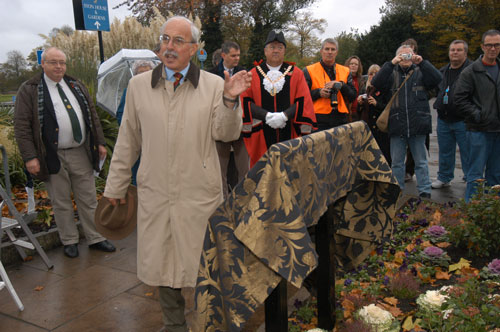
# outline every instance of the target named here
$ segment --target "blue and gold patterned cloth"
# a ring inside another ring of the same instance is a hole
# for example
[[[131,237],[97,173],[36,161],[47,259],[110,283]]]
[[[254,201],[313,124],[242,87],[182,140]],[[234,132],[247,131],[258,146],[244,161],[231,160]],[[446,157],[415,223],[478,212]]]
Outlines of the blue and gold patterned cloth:
[[[378,243],[391,236],[396,205],[400,192],[399,186],[369,129],[363,121],[350,124],[273,145],[235,188],[231,194],[210,218],[203,249],[195,294],[196,298],[197,318],[196,328],[200,331],[240,331],[244,324],[283,278],[299,288],[308,274],[317,267],[318,258],[307,228],[315,225],[331,204],[335,211],[335,254],[339,263],[346,268],[354,267],[364,260]]]

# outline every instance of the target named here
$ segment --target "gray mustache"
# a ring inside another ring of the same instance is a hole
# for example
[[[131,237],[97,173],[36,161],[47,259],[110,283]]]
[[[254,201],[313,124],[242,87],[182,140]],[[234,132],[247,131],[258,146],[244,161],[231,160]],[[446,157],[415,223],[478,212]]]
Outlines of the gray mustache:
[[[163,54],[163,56],[172,56],[176,58],[178,57],[178,53],[176,51],[170,50],[166,50]]]

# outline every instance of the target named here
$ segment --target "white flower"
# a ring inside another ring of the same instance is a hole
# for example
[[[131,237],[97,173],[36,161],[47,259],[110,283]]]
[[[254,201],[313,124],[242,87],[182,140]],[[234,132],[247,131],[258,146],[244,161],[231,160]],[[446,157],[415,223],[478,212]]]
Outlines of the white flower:
[[[392,331],[393,327],[392,325],[394,320],[393,316],[390,312],[385,310],[378,307],[374,304],[370,304],[361,308],[358,313],[359,317],[367,324],[374,328],[377,332],[388,332]],[[395,330],[399,332],[399,327]]]
[[[442,312],[443,313],[443,317],[444,319],[448,319],[449,315],[453,312],[453,309],[451,308],[449,309],[447,309]]]
[[[416,303],[424,309],[430,311],[435,311],[440,310],[441,306],[446,300],[449,296],[441,294],[441,291],[445,291],[448,289],[443,289],[441,290],[428,290],[425,294],[421,294],[417,299]]]

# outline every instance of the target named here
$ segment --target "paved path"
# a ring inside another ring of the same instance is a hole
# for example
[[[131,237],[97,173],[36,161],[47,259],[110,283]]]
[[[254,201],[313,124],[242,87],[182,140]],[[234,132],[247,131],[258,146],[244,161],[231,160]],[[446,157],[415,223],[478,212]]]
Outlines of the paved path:
[[[150,287],[143,284],[136,278],[136,234],[126,239],[112,242],[117,246],[117,252],[109,254],[89,250],[84,241],[79,245],[80,257],[71,259],[64,256],[61,247],[46,252],[54,264],[53,270],[47,271],[43,262],[38,256],[31,261],[7,268],[8,274],[26,309],[20,313],[6,289],[0,291],[0,332],[37,332],[46,331],[69,332],[100,331],[112,332],[117,331],[143,332],[159,330],[163,326],[156,287]],[[432,200],[439,202],[455,201],[463,197],[465,191],[460,164],[460,159],[457,154],[457,169],[451,187],[432,191]],[[434,130],[430,142],[430,170],[431,180],[437,177],[438,162],[437,137]],[[246,331],[262,330],[263,311],[260,307],[258,312],[247,325]],[[184,289],[185,294],[189,300],[187,304],[187,312],[188,324],[192,319],[193,289]],[[417,196],[416,181],[407,182],[404,197]],[[303,297],[303,288],[297,294]],[[291,288],[289,293],[295,293],[296,289]],[[436,123],[435,112],[433,122]]]
[[[432,189],[432,200],[437,202],[444,203],[451,201],[457,201],[465,197],[465,193],[466,183],[462,181],[463,175],[458,147],[456,150],[456,165],[454,178],[451,182],[451,186],[441,189]],[[429,170],[431,181],[433,181],[437,178],[438,166],[438,147],[436,127],[437,123],[437,112],[433,109],[432,114],[433,133],[430,135]],[[413,180],[405,184],[404,197],[413,196],[418,196],[418,191],[416,188],[416,179],[414,175]],[[431,106],[434,100],[431,100]]]

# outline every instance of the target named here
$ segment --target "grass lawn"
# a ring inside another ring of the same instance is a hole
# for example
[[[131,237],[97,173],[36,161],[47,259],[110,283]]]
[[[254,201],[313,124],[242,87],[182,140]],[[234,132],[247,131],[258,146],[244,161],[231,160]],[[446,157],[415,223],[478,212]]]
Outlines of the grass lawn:
[[[14,94],[0,94],[0,102],[9,102],[13,101],[12,96],[13,98]]]

